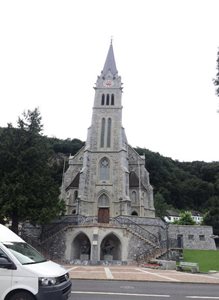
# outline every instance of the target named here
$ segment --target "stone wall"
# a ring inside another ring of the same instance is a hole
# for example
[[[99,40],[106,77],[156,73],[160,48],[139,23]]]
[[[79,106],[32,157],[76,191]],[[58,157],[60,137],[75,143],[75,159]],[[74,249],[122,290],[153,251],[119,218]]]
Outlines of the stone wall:
[[[211,226],[191,225],[176,225],[170,224],[168,230],[168,235],[170,239],[174,239],[178,240],[178,244],[182,242],[182,247],[185,249],[191,249],[210,250],[216,250],[216,247],[214,239],[212,238],[213,234],[213,231]]]

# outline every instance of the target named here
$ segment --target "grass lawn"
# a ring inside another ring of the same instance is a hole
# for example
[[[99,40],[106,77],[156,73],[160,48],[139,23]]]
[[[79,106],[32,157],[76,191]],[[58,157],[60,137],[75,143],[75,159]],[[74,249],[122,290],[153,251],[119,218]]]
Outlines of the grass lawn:
[[[198,263],[199,265],[200,272],[207,272],[210,270],[214,270],[219,271],[219,251],[209,250],[192,250],[184,249],[183,252],[183,261],[194,262]]]

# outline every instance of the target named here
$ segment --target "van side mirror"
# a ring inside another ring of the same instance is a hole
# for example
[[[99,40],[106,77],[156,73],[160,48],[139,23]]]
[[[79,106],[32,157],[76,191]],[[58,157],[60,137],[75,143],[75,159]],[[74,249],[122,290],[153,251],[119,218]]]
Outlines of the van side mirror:
[[[16,269],[16,267],[12,261],[11,261],[6,257],[0,257],[0,268],[9,269],[14,269],[12,270]]]

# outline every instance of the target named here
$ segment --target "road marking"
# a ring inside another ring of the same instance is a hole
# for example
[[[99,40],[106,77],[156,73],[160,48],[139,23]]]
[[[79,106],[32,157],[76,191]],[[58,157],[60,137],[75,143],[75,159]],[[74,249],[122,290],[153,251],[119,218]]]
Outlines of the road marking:
[[[82,291],[71,291],[72,294],[89,294],[96,295],[94,294],[101,295],[111,295],[124,296],[128,296],[145,297],[161,297],[166,298],[170,297],[170,295],[166,295],[150,294],[141,294],[127,293],[123,293],[107,292],[92,292],[86,291],[88,292]]]
[[[219,297],[209,296],[186,296],[186,298],[195,299],[219,299]]]
[[[104,270],[106,274],[107,279],[114,279],[114,278],[109,268],[105,267]]]
[[[162,278],[167,279],[171,281],[175,281],[180,282],[180,280],[173,278],[161,275],[155,273],[140,269],[135,269],[141,272],[155,276]]]
[[[69,269],[67,269],[68,272],[73,270],[77,268],[78,268],[78,266],[74,266],[76,267],[73,267]]]

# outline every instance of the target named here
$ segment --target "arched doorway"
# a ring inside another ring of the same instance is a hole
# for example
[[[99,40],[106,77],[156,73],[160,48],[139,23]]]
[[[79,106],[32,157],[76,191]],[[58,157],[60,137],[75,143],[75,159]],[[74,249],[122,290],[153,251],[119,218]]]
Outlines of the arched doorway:
[[[102,241],[100,247],[100,260],[121,260],[121,256],[122,248],[121,243],[119,239],[115,234],[111,233],[110,232]]]
[[[91,246],[90,241],[87,236],[87,235],[81,232],[75,238],[72,243],[72,259],[74,260],[78,259],[79,260],[90,260],[90,256]]]

